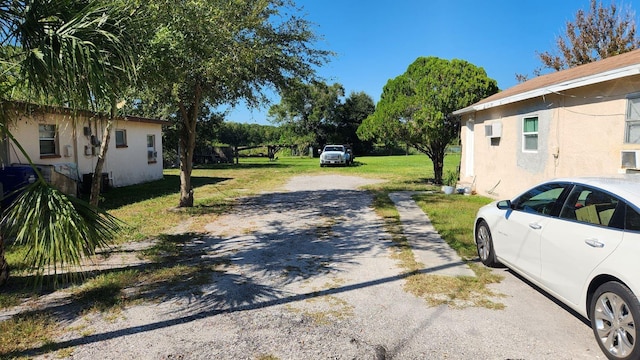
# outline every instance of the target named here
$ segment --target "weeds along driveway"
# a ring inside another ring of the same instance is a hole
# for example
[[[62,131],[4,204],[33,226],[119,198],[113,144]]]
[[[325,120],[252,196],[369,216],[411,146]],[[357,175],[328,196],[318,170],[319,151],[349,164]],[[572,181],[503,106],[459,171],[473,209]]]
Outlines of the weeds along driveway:
[[[505,294],[506,311],[474,308],[452,309],[446,306],[431,308],[421,299],[403,291],[404,275],[392,255],[392,244],[380,218],[373,212],[371,195],[356,188],[371,181],[354,176],[294,177],[283,191],[242,199],[232,212],[207,225],[207,235],[195,238],[186,245],[191,262],[214,271],[204,272],[205,280],[184,288],[167,288],[161,301],[130,306],[114,317],[94,314],[67,320],[68,332],[58,340],[59,356],[77,359],[361,359],[570,359],[593,358],[599,354],[588,327],[527,285],[510,276],[495,289]],[[526,295],[525,301],[509,294]]]

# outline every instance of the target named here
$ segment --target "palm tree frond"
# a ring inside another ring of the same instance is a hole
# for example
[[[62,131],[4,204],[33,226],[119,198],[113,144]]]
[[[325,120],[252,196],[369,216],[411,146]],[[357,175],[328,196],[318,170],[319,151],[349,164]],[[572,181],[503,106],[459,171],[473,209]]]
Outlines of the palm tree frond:
[[[55,275],[63,273],[74,266],[81,266],[82,259],[95,254],[96,249],[107,247],[114,237],[122,228],[122,223],[117,219],[103,210],[92,206],[84,201],[64,194],[42,180],[39,180],[27,187],[24,191],[5,212],[1,222],[2,230],[7,238],[15,238],[15,244],[27,247],[29,250],[24,261],[35,270],[43,270]]]

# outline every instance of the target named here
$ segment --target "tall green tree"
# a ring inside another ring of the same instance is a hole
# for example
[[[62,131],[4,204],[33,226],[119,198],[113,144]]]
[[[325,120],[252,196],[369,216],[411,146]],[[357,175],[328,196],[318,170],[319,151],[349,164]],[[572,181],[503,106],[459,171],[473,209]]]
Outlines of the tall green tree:
[[[372,98],[364,92],[352,92],[339,107],[335,121],[336,127],[333,143],[342,143],[352,145],[354,153],[359,154],[369,153],[372,149],[372,141],[362,140],[357,136],[357,130],[364,120],[375,111],[375,104]]]
[[[194,206],[194,198],[191,180],[193,153],[196,141],[198,117],[202,106],[215,108],[223,104],[233,104],[242,99],[252,107],[269,101],[264,90],[270,88],[280,92],[289,88],[295,79],[312,79],[315,74],[315,67],[324,64],[331,54],[327,51],[317,49],[313,46],[317,39],[308,21],[300,17],[292,0],[149,0],[146,5],[155,25],[149,44],[149,51],[144,52],[140,75],[157,102],[170,105],[178,116],[173,117],[179,134],[180,164],[180,207]]]
[[[289,135],[289,142],[305,147],[310,146],[319,146],[325,144],[334,131],[335,123],[341,103],[341,99],[344,95],[344,89],[341,84],[337,83],[330,85],[320,81],[314,81],[309,83],[298,82],[295,86],[282,94],[281,102],[270,107],[268,114],[274,123],[280,125]]]
[[[108,80],[112,71],[121,71],[110,66],[115,63],[124,64],[128,53],[114,31],[123,12],[113,11],[117,7],[91,1],[63,1],[41,0],[17,1],[0,1],[0,22],[2,26],[0,37],[2,48],[0,63],[0,130],[4,138],[14,143],[28,160],[33,164],[26,153],[13,137],[9,129],[15,109],[7,100],[16,88],[20,94],[31,94],[36,100],[63,103],[73,107],[94,104],[103,99],[108,99],[115,92]],[[96,248],[108,243],[120,226],[116,219],[105,212],[80,200],[66,196],[46,183],[41,174],[36,170],[38,176],[34,184],[30,185],[6,212],[3,217],[0,241],[0,285],[5,283],[9,274],[4,255],[4,238],[8,236],[15,237],[15,243],[28,247],[27,262],[34,268],[40,270],[51,270],[55,273],[67,266],[79,264],[82,257],[93,254]]]
[[[608,7],[595,0],[590,0],[590,8],[586,11],[582,9],[577,10],[574,21],[567,21],[564,34],[556,37],[556,50],[536,53],[541,63],[541,67],[534,70],[534,75],[540,75],[545,69],[555,71],[563,70],[624,53],[640,47],[640,39],[637,34],[637,30],[635,18],[635,13],[630,6],[625,8],[617,6],[613,1]],[[528,76],[523,74],[516,74],[516,79],[521,82],[527,80]]]
[[[392,139],[406,143],[429,157],[432,161],[436,183],[442,183],[442,172],[446,147],[459,135],[459,120],[450,115],[453,111],[463,108],[497,92],[498,88],[495,80],[489,78],[483,69],[463,60],[447,60],[434,57],[420,57],[411,64],[405,73],[387,82],[374,113],[367,118],[358,129],[358,135],[363,139]]]

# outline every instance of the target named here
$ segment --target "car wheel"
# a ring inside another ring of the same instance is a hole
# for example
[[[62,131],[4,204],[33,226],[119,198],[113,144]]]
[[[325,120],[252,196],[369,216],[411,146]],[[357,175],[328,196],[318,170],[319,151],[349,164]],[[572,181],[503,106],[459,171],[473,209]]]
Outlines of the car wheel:
[[[640,359],[640,347],[636,343],[638,331],[635,321],[640,319],[640,304],[637,298],[629,288],[619,282],[611,281],[600,286],[593,295],[590,306],[590,315],[591,325],[599,346],[608,359],[617,360]]]
[[[488,225],[485,220],[481,220],[478,224],[476,228],[475,236],[475,240],[477,248],[477,252],[480,259],[484,265],[491,267],[497,265],[496,257],[493,245],[491,233]]]

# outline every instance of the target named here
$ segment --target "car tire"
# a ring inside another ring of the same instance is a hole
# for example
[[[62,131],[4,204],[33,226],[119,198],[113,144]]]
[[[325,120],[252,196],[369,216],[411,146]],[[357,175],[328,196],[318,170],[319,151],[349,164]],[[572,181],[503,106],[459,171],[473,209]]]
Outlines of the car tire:
[[[593,331],[599,346],[608,359],[621,360],[640,359],[640,346],[636,343],[639,332],[635,321],[640,321],[640,302],[630,289],[617,281],[610,281],[597,288],[592,297],[590,307],[590,318]]]
[[[475,235],[475,239],[477,250],[478,255],[482,263],[486,266],[493,267],[497,265],[497,262],[491,234],[489,227],[485,220],[480,220],[476,228]]]

